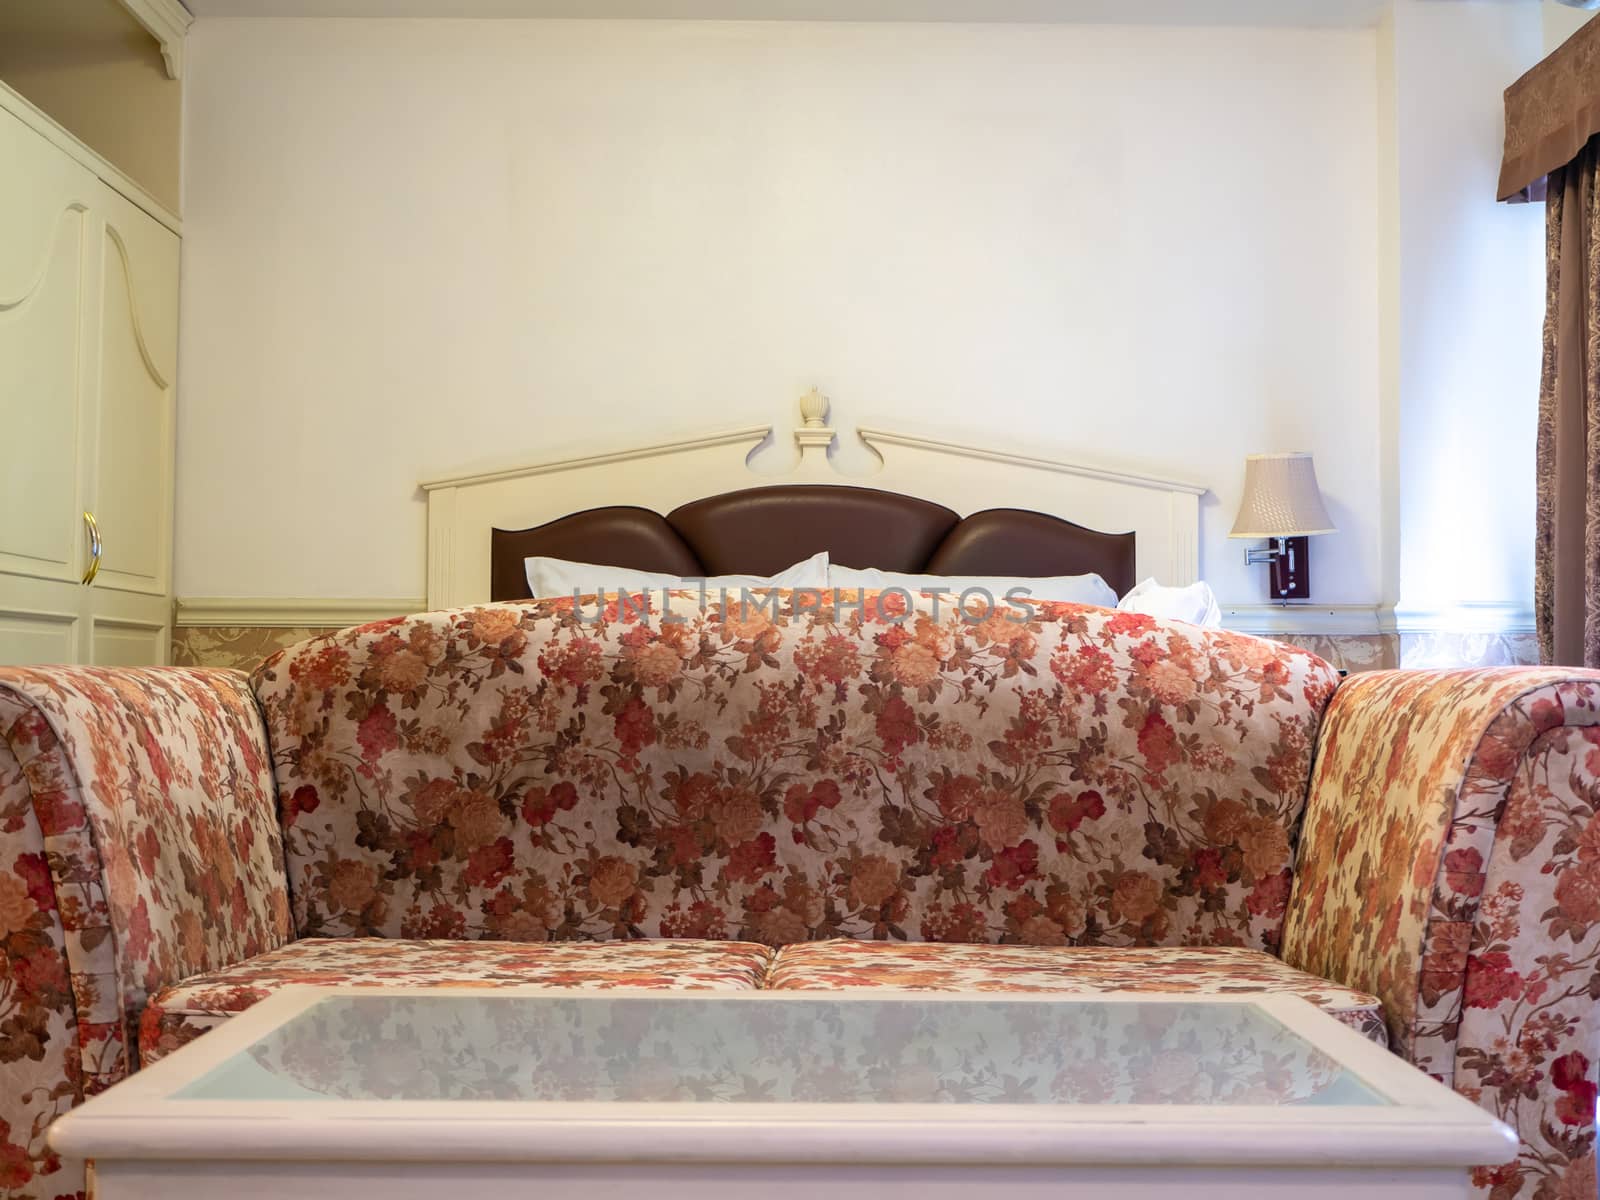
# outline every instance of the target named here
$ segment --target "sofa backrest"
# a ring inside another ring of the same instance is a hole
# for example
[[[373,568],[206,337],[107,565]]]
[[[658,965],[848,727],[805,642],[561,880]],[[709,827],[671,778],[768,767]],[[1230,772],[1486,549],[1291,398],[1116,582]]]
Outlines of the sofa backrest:
[[[37,822],[42,855],[22,853],[1,882],[49,897],[60,916],[76,1006],[76,1027],[83,1085],[91,1092],[118,1080],[129,1068],[137,1020],[148,995],[169,984],[279,946],[292,936],[279,821],[261,716],[243,674],[236,671],[73,667],[0,668],[0,791],[6,823]]]
[[[1276,948],[1290,881],[1291,841],[1302,811],[1317,728],[1337,675],[1314,655],[1259,639],[1074,604],[995,609],[978,622],[926,598],[822,607],[804,592],[698,611],[691,592],[649,612],[556,600],[490,605],[381,622],[317,638],[267,659],[253,679],[267,719],[283,810],[291,895],[299,933],[502,938],[737,937],[777,944],[832,936],[1127,945],[1216,943]]]

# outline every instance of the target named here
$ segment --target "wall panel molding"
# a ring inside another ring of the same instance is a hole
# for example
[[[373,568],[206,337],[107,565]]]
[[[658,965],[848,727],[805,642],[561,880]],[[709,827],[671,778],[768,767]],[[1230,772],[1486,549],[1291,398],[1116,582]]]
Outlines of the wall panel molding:
[[[424,611],[428,605],[422,597],[383,598],[187,597],[177,599],[175,624],[180,627],[244,626],[248,627],[295,628],[345,627]]]
[[[1441,608],[1397,607],[1394,612],[1395,629],[1400,633],[1521,634],[1535,632],[1535,618],[1531,606],[1510,602],[1468,602]]]
[[[1517,635],[1535,632],[1532,608],[1510,602],[1467,602],[1451,606],[1431,609],[1381,606],[1296,604],[1222,604],[1223,625],[1230,630],[1273,637],[1296,633],[1326,635],[1421,634],[1492,634]]]
[[[1394,632],[1393,614],[1380,606],[1296,604],[1286,605],[1262,604],[1222,604],[1223,626],[1232,631],[1276,638],[1296,634],[1314,634],[1324,636],[1367,636]]]

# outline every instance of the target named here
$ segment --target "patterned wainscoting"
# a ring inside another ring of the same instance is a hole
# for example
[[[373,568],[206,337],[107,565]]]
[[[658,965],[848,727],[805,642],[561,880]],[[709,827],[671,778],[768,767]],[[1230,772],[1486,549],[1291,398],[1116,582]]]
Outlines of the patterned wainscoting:
[[[1438,632],[1401,634],[1401,666],[1411,668],[1469,665],[1477,666],[1536,665],[1540,662],[1537,635],[1531,631],[1493,633],[1483,632],[1454,633]]]
[[[269,655],[317,635],[349,627],[423,611],[428,607],[422,598],[264,598],[200,597],[178,599],[172,639],[172,664],[179,666],[222,667],[250,671]]]
[[[1356,635],[1352,634],[1291,634],[1272,634],[1275,640],[1298,646],[1320,656],[1336,667],[1352,673],[1366,671],[1392,669],[1399,666],[1401,650],[1398,636],[1391,634]]]
[[[1427,633],[1353,635],[1349,634],[1274,634],[1275,639],[1302,647],[1322,657],[1334,665],[1352,673],[1401,667],[1411,669],[1537,665],[1539,661],[1536,635],[1530,633]]]
[[[222,626],[180,626],[174,628],[172,640],[172,662],[178,666],[223,667],[249,671],[264,659],[279,650],[338,627]]]
[[[1530,612],[1512,604],[1462,604],[1449,609],[1397,611],[1391,608],[1348,605],[1228,605],[1223,608],[1224,626],[1303,647],[1349,673],[1400,668],[1426,669],[1537,665],[1539,655]]]

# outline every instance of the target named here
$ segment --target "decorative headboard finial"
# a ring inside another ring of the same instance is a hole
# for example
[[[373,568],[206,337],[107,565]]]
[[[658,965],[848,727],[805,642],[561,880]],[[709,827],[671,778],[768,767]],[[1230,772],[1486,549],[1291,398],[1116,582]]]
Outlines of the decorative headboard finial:
[[[825,428],[829,405],[828,399],[814,386],[800,400],[800,409],[804,427],[809,428]]]

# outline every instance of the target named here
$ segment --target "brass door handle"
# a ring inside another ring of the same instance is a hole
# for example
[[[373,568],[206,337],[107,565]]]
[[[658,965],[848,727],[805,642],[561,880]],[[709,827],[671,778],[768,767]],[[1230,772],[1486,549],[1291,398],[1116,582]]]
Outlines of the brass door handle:
[[[100,568],[103,546],[94,515],[86,510],[83,517],[90,539],[90,564],[82,578],[82,584],[87,585],[92,584]]]

